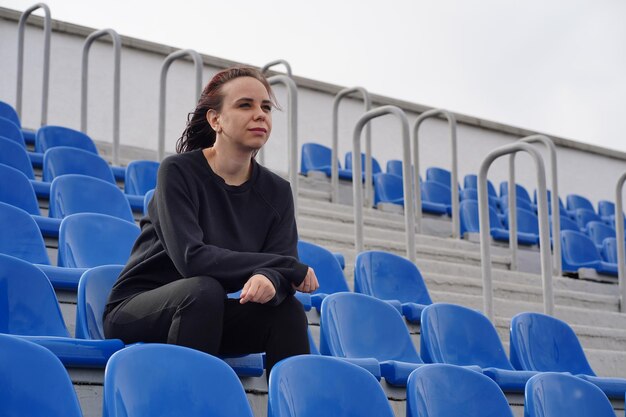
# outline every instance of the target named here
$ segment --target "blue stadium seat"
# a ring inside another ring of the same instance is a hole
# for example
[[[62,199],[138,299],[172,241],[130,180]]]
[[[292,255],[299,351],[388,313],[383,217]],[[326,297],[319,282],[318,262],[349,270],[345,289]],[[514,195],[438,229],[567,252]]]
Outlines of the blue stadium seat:
[[[58,266],[77,268],[90,268],[102,265],[126,265],[133,246],[140,233],[140,228],[134,223],[104,214],[94,213],[76,213],[63,218],[60,228],[58,246]]]
[[[22,128],[21,121],[17,112],[11,105],[5,102],[0,101],[0,117],[6,118],[10,120],[17,125],[21,129],[24,139],[27,144],[34,145],[36,137],[36,132]]]
[[[9,417],[25,416],[74,417],[82,417],[80,405],[70,377],[63,365],[55,355],[45,348],[20,338],[7,335],[0,335],[0,370],[0,388],[0,402],[2,406],[2,415]]]
[[[112,184],[116,183],[114,176],[108,163],[98,155],[85,150],[66,146],[60,146],[49,149],[44,155],[42,176],[44,181],[50,181],[59,176],[67,174],[80,174],[97,178]]]
[[[532,203],[528,191],[521,185],[520,184],[516,184],[516,198],[519,199],[524,199],[528,201],[530,203]],[[504,197],[504,196],[508,195],[508,181],[502,181],[500,184],[500,198]]]
[[[474,200],[465,200],[460,203],[459,209],[460,217],[460,231],[462,237],[467,233],[480,233],[479,222],[479,217],[478,202]],[[494,208],[490,207],[489,210],[490,234],[494,240],[508,242],[509,238],[509,232],[502,223]]]
[[[463,186],[464,189],[478,189],[478,176],[474,174],[469,174],[464,177]],[[496,190],[493,184],[490,180],[487,180],[488,188],[488,195],[490,199],[493,198],[497,199],[498,197]]]
[[[603,200],[598,201],[598,213],[602,220],[606,222],[610,221],[611,217],[615,215],[615,203],[611,201]]]
[[[0,136],[5,137],[13,141],[25,150],[27,149],[25,140],[24,133],[20,127],[12,121],[4,117],[0,117]],[[36,167],[41,167],[42,165],[43,155],[40,153],[27,151],[30,160],[32,165]]]
[[[388,160],[386,164],[386,173],[395,175],[401,177],[403,177],[403,162],[400,160]]]
[[[123,265],[104,265],[89,269],[82,275],[78,288],[76,318],[76,337],[81,339],[100,340],[105,340],[102,320],[103,314],[108,296],[122,269]],[[242,377],[251,376],[261,376],[263,372],[263,354],[256,354],[228,357],[222,359]]]
[[[518,314],[512,318],[510,329],[510,353],[511,361],[515,368],[529,371],[550,372],[568,372],[596,385],[608,396],[623,399],[626,392],[626,379],[597,377],[588,362],[582,347],[576,335],[570,326],[563,321],[553,317],[538,313],[527,312]]]
[[[300,261],[314,269],[319,282],[319,288],[311,296],[311,302],[312,306],[319,310],[323,299],[329,294],[340,292],[348,292],[350,291],[343,272],[339,263],[334,255],[324,247],[306,241],[298,240],[298,252]]]
[[[19,170],[26,175],[34,189],[37,196],[44,198],[49,198],[50,183],[36,180],[34,174],[32,162],[27,151],[14,141],[0,135],[0,163],[7,165]]]
[[[444,214],[451,215],[451,203],[452,205],[451,191],[449,187],[439,182],[427,180],[421,184],[421,194],[423,203],[428,203],[428,205],[423,205],[422,210],[426,212],[431,212],[435,214]],[[435,209],[431,210],[431,207],[438,207]]]
[[[516,207],[519,209],[523,209],[529,211],[534,212],[535,206],[529,201],[525,199],[517,197],[516,200]],[[508,213],[509,207],[508,195],[505,195],[499,200],[502,213]]]
[[[600,250],[601,256],[604,261],[611,264],[618,264],[617,250],[618,251],[617,243],[617,239],[613,237],[614,238],[604,238],[602,246]]]
[[[539,228],[538,217],[534,212],[521,208],[517,208],[517,233],[518,243],[524,245],[535,245],[539,244]],[[509,214],[506,210],[503,217],[503,222],[506,228],[510,230],[509,223]]]
[[[529,380],[525,390],[524,417],[585,417],[589,416],[600,417],[614,417],[615,413],[610,402],[604,393],[594,385],[573,376],[565,374],[547,372],[536,375]]]
[[[154,194],[154,189],[152,189],[147,192],[144,197],[143,214],[146,215],[148,214],[148,206]]]
[[[589,222],[596,221],[601,222],[602,220],[600,216],[594,211],[583,208],[579,208],[574,210],[574,218],[581,232],[586,233],[587,231],[587,225]]]
[[[402,313],[408,321],[419,323],[422,311],[426,305],[433,304],[422,276],[416,265],[407,259],[391,253],[380,251],[367,251],[358,254],[355,261],[354,279],[355,291],[375,297],[382,300],[391,300],[401,304]]]
[[[336,293],[328,296],[322,302],[320,325],[320,352],[324,355],[329,355],[341,358],[373,358],[379,362],[381,374],[391,385],[405,385],[410,372],[423,364],[413,344],[404,320],[396,308],[381,300],[367,295],[355,293]]]
[[[124,347],[123,343],[119,340],[115,339],[104,341],[88,341],[71,338],[64,322],[54,290],[46,276],[41,270],[28,262],[6,255],[0,254],[0,286],[4,289],[0,294],[0,309],[3,313],[3,318],[0,322],[0,332],[19,336],[48,348],[67,366],[78,366],[99,367],[104,366],[112,353]]]
[[[381,386],[371,374],[355,365],[333,358],[314,355],[302,355],[281,360],[273,369],[269,379],[268,398],[268,417],[303,417],[326,416],[360,416],[393,417],[394,413]]]
[[[601,221],[591,221],[587,223],[586,231],[588,235],[594,243],[598,247],[599,251],[602,247],[604,239],[616,236],[616,232],[614,228]]]
[[[66,174],[55,178],[52,182],[51,187],[49,213],[50,217],[63,218],[70,214],[88,212],[106,214],[126,220],[130,222],[134,222],[132,211],[128,201],[122,191],[115,185],[97,178],[78,174]]]
[[[383,203],[389,203],[404,206],[403,182],[402,177],[392,174],[382,173],[374,177],[374,204]]]
[[[332,150],[329,148],[323,145],[315,143],[303,143],[301,151],[301,172],[303,175],[307,175],[309,171],[319,171],[325,173],[329,178],[332,172],[331,161]],[[338,177],[341,179],[352,180],[352,174],[351,170],[342,169],[338,159],[337,161]]]
[[[474,365],[482,368],[483,373],[493,379],[503,391],[523,391],[525,383],[536,372],[515,370],[508,358],[495,328],[488,318],[478,311],[454,304],[436,303],[425,308],[422,314],[420,340],[421,344],[420,354],[425,363],[444,363],[463,366]]]
[[[427,364],[416,370],[410,375],[407,385],[407,417],[451,417],[455,416],[474,417],[514,417],[506,397],[496,383],[488,377],[477,372],[458,366],[446,364]]]
[[[460,196],[461,201],[465,200],[469,200],[478,201],[478,193],[477,189],[471,188],[466,188],[461,191]],[[489,196],[488,201],[490,207],[497,211],[501,209],[500,204],[500,199]]]
[[[24,210],[30,214],[36,222],[44,236],[57,237],[59,232],[60,220],[41,216],[36,194],[30,181],[21,171],[6,165],[0,163],[0,201],[20,208]]]
[[[159,162],[144,160],[135,160],[130,162],[126,168],[124,190],[126,194],[143,196],[150,190],[156,188],[157,174],[159,167]]]
[[[47,125],[38,129],[36,138],[35,151],[43,153],[52,148],[61,146],[66,147],[78,148],[97,155],[98,153],[96,146],[92,139],[84,133],[67,127]]]
[[[244,390],[234,371],[220,359],[202,352],[181,346],[161,344],[139,344],[122,350],[113,355],[107,364],[104,381],[103,400],[103,417],[137,417],[162,415],[192,417],[209,416],[224,417],[235,416],[254,417]]]
[[[568,216],[564,214],[561,214],[560,219],[560,229],[563,230],[571,230],[579,232],[580,230],[576,222],[575,222]],[[550,234],[552,237],[552,216],[550,216]]]
[[[352,172],[353,170],[353,156],[351,151],[345,154],[345,160],[344,162],[345,170]],[[376,176],[375,175],[383,172],[378,161],[372,155],[372,176]],[[364,181],[365,177],[365,153],[361,153],[362,180]]]
[[[451,189],[451,173],[449,170],[438,167],[428,167],[426,170],[426,181],[436,182],[445,186]],[[462,189],[460,183],[459,182],[458,187],[459,193]]]
[[[35,220],[25,210],[0,202],[0,236],[0,253],[12,256],[34,264],[46,274],[55,288],[68,289],[75,289],[84,270],[51,266],[43,238]]]
[[[561,230],[562,254],[562,263],[563,271],[567,273],[577,273],[580,268],[590,268],[595,269],[598,273],[608,275],[617,276],[617,264],[604,262],[596,246],[588,236],[580,232],[568,230]]]
[[[587,198],[580,195],[574,194],[570,194],[566,196],[566,206],[569,213],[574,214],[577,209],[582,209],[589,210],[595,213],[595,209],[593,205]]]
[[[559,207],[559,211],[561,215],[568,215],[567,211],[560,196],[559,195],[558,201]],[[547,190],[548,211],[550,215],[552,214],[552,210],[551,191]],[[533,203],[536,208],[537,205],[537,190],[535,189],[533,193]]]

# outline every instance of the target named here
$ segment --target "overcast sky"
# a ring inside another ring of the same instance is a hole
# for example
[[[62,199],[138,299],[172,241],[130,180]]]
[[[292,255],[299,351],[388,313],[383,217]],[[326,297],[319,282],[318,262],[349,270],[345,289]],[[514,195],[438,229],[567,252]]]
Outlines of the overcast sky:
[[[258,66],[279,58],[289,61],[295,75],[345,86],[363,86],[371,92],[434,107],[441,107],[461,113],[626,152],[626,134],[623,126],[626,117],[626,0],[391,0],[383,1],[361,0],[266,1],[254,0],[221,1],[199,0],[160,1],[128,0],[44,0],[51,7],[52,18],[99,29],[112,27],[120,34],[183,48],[192,48],[202,53]],[[36,1],[2,0],[2,6],[24,11]]]

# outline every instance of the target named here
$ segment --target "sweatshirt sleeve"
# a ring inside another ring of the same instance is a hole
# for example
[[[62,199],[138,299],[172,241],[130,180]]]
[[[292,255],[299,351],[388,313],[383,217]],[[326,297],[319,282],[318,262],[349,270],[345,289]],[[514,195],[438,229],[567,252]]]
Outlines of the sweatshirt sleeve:
[[[204,234],[199,224],[198,217],[199,204],[197,192],[191,189],[179,166],[166,159],[161,165],[158,174],[158,186],[155,195],[157,211],[154,222],[156,233],[166,252],[181,275],[186,278],[201,275],[209,275],[221,282],[228,292],[240,289],[247,280],[255,271],[266,268],[279,271],[288,282],[297,282],[306,266],[299,263],[296,257],[288,254],[245,252],[237,252],[203,243]]]

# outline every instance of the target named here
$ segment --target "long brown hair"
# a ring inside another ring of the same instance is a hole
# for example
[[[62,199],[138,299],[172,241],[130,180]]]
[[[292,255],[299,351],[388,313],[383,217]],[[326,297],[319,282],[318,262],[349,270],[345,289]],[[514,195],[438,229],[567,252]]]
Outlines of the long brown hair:
[[[232,80],[241,77],[253,77],[262,83],[268,92],[273,105],[276,107],[276,99],[268,82],[264,75],[257,69],[250,67],[233,67],[221,71],[216,74],[205,87],[194,111],[188,114],[188,118],[186,127],[181,136],[177,141],[176,148],[177,153],[188,152],[197,149],[203,149],[214,145],[216,138],[216,133],[209,124],[206,116],[208,111],[212,109],[219,113],[221,111],[224,97],[222,93],[222,89],[223,85]]]

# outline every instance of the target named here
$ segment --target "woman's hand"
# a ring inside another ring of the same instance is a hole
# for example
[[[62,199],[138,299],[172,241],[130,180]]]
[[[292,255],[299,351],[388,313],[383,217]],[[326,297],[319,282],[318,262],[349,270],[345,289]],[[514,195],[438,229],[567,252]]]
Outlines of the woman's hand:
[[[264,304],[271,300],[276,295],[276,291],[271,281],[265,276],[260,274],[256,274],[249,278],[249,279],[244,286],[241,292],[240,299],[240,304],[244,304],[248,302],[254,302]]]
[[[309,267],[306,275],[302,283],[298,286],[294,286],[295,289],[301,292],[307,293],[311,293],[319,288],[319,284],[315,273],[313,269]]]

